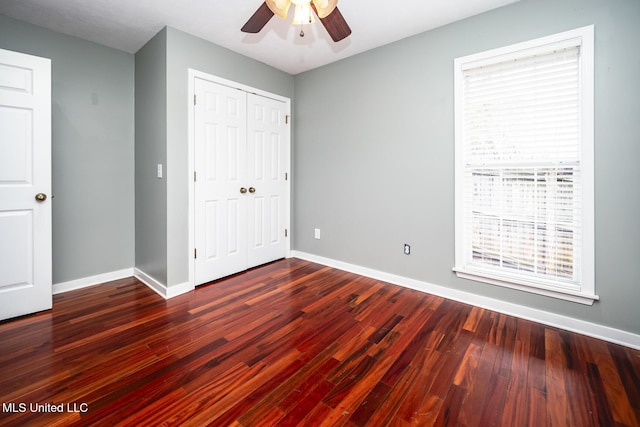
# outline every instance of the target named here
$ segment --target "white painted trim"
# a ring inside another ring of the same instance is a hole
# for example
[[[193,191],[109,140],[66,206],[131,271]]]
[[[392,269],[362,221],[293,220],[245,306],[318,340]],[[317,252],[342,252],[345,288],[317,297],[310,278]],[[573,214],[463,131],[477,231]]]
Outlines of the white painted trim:
[[[293,250],[291,256],[357,274],[412,289],[483,308],[531,321],[585,335],[640,350],[640,335],[606,326],[593,323],[553,313],[491,298],[443,286],[408,278],[315,255]]]
[[[96,285],[116,280],[132,277],[134,274],[134,268],[128,268],[126,269],[100,274],[70,281],[58,283],[53,285],[53,295],[59,294]]]
[[[174,297],[194,290],[194,287],[191,283],[187,282],[174,286],[168,287],[149,275],[137,268],[134,268],[134,277],[140,281],[166,300]]]
[[[193,179],[195,168],[194,162],[195,144],[195,131],[194,127],[195,113],[194,99],[195,93],[195,79],[198,78],[258,95],[280,101],[286,104],[287,113],[291,118],[291,99],[286,97],[249,86],[207,73],[189,68],[188,73],[188,95],[187,99],[188,121],[188,175],[187,179],[188,195],[188,232],[189,264],[188,283],[179,286],[190,285],[191,289],[195,289],[195,263],[192,252],[195,247],[194,192],[194,183]],[[285,217],[286,224],[284,226],[288,231],[288,236],[286,242],[285,255],[286,259],[292,256],[291,244],[292,238],[291,215],[291,185],[293,178],[291,163],[291,123],[290,121],[286,138],[287,164],[288,178],[286,186],[286,193],[287,203]]]
[[[192,283],[188,282],[183,282],[183,283],[169,287],[166,291],[167,294],[166,299],[169,299],[189,292],[193,291],[195,288]]]
[[[518,278],[506,280],[502,277],[484,273],[484,272],[475,273],[471,271],[459,270],[453,269],[457,276],[464,279],[477,281],[537,294],[591,306],[595,301],[600,299],[598,295],[587,294],[583,292],[566,289],[563,289],[557,286],[548,286],[541,284],[542,281],[529,284],[525,281]]]
[[[134,277],[140,281],[159,295],[166,299],[166,286],[151,276],[145,273],[136,267],[134,270]]]
[[[195,164],[195,122],[195,108],[194,104],[195,90],[195,79],[200,73],[190,68],[188,70],[188,95],[187,100],[188,122],[188,186],[187,184],[188,192],[188,260],[188,280],[195,289],[195,260],[192,254],[195,248],[195,186],[194,182]]]

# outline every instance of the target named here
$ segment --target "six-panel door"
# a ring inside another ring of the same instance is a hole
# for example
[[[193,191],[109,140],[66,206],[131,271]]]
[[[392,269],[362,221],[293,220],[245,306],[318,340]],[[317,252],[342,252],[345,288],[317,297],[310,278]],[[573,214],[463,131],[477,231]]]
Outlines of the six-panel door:
[[[0,320],[52,308],[51,197],[51,83],[50,60],[0,49]]]
[[[285,256],[286,181],[285,168],[287,163],[285,109],[283,102],[253,94],[220,84],[196,78],[195,83],[196,104],[194,118],[195,137],[194,162],[196,177],[194,186],[195,214],[194,222],[196,254],[195,265],[195,284],[202,284]]]

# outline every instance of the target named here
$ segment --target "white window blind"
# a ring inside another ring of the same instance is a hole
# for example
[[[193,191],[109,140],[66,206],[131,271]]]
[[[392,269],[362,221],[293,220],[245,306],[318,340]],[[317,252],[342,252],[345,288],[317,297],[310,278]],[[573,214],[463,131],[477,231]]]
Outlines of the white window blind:
[[[585,196],[585,191],[592,192],[592,170],[585,171],[585,134],[583,37],[570,37],[552,43],[532,44],[525,50],[518,46],[496,54],[456,61],[456,127],[456,271],[488,278],[500,282],[574,294],[593,294],[593,285],[584,285],[584,272],[593,270],[591,259],[592,248],[585,251],[585,232],[588,242],[592,242],[591,220],[585,221],[585,200],[592,200],[592,195]],[[586,158],[587,168],[592,169],[591,161]]]

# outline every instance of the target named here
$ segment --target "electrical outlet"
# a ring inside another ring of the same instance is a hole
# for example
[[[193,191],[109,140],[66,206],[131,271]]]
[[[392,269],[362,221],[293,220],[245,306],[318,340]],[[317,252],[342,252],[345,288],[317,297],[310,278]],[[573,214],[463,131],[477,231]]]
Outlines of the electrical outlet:
[[[314,234],[314,238],[319,240],[321,237],[321,233],[320,229],[316,228],[315,227]]]
[[[410,255],[411,251],[411,248],[409,244],[404,244],[404,254],[406,255]]]

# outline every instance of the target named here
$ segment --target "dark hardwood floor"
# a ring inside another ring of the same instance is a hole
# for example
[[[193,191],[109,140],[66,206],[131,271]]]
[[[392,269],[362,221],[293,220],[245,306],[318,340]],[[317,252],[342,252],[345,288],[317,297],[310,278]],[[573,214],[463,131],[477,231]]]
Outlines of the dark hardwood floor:
[[[126,425],[206,425],[265,426],[295,425],[398,426],[638,426],[640,421],[640,351],[436,297],[297,259],[288,259],[255,269],[166,301],[133,278],[57,295],[52,311],[0,323],[0,424],[13,426]]]

